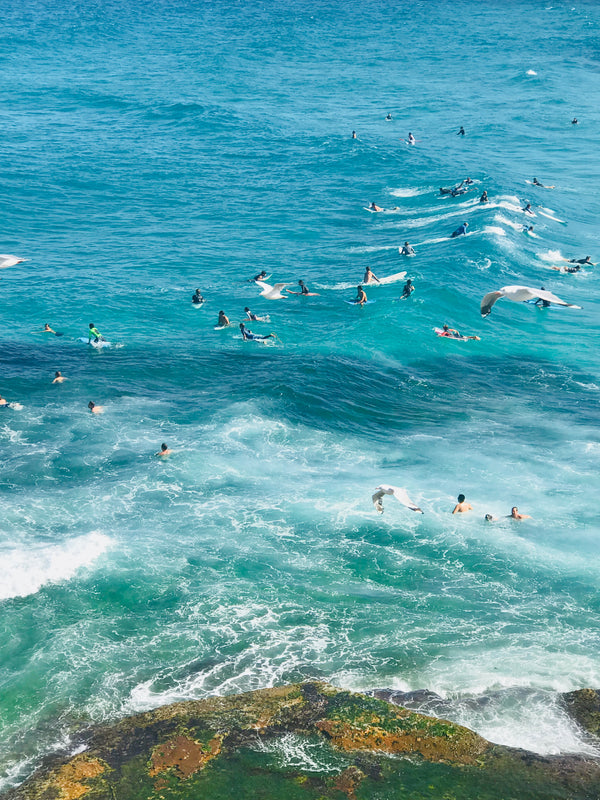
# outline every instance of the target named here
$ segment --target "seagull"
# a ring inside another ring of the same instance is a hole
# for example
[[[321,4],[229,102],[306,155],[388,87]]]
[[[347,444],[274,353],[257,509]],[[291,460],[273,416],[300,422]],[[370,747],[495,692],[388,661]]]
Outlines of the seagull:
[[[497,291],[491,292],[485,295],[481,302],[481,315],[484,317],[490,314],[493,306],[500,298],[505,297],[514,302],[523,302],[538,298],[557,305],[579,309],[582,307],[576,305],[567,303],[552,293],[547,291],[519,285],[504,287]]]
[[[15,256],[11,255],[4,254],[0,254],[0,269],[2,269],[13,266],[17,264],[21,263],[26,259],[19,258]]]
[[[280,292],[283,288],[292,284],[288,283],[277,283],[272,286],[262,281],[256,281],[256,283],[262,290],[260,295],[268,299],[282,299],[287,297]]]
[[[419,507],[410,500],[405,489],[403,488],[384,484],[377,487],[374,494],[372,496],[372,500],[376,510],[379,514],[384,512],[382,500],[384,495],[392,495],[401,503],[410,509],[417,512],[424,513]]]

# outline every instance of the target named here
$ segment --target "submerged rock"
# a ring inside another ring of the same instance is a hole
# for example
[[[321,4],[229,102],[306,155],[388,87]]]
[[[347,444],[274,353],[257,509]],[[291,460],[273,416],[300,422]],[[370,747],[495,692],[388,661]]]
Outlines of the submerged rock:
[[[445,720],[429,717],[373,697],[339,690],[322,683],[311,682],[242,694],[174,704],[123,720],[112,726],[89,730],[83,738],[86,750],[72,757],[51,757],[27,782],[5,795],[12,800],[150,800],[209,800],[254,797],[264,800],[363,800],[426,799],[530,800],[585,799],[600,796],[600,764],[578,758],[543,758],[528,752],[492,745],[474,732]]]

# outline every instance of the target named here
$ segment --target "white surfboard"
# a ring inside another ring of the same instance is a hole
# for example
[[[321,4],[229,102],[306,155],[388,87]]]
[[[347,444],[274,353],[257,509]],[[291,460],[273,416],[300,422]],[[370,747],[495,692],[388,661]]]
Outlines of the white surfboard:
[[[390,284],[401,281],[405,278],[407,273],[406,271],[402,271],[383,278],[380,278],[378,283],[374,281],[367,283],[363,283],[364,286],[375,287],[379,285],[385,285]]]
[[[111,347],[112,343],[108,341],[104,340],[99,340],[101,341],[96,342],[85,337],[79,337],[79,341],[92,346],[99,349],[102,348]]]

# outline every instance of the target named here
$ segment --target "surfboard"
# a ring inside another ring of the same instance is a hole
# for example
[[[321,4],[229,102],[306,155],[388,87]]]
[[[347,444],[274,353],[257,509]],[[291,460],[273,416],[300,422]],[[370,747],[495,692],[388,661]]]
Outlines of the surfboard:
[[[382,209],[373,209],[369,207],[363,207],[363,210],[365,210],[372,213],[380,213],[386,210],[387,209],[380,208]]]
[[[219,326],[218,325],[214,327],[214,330],[222,331],[232,326],[231,325],[230,323],[229,325]]]
[[[84,337],[79,337],[79,341],[92,346],[98,349],[112,346],[112,343],[106,340],[97,342],[88,340],[88,338]]]
[[[194,303],[192,300],[192,304],[193,308],[197,309],[201,308],[205,304],[206,300],[203,300],[203,301],[199,303]]]
[[[404,279],[407,273],[406,271],[402,271],[380,279],[378,284],[376,281],[367,283],[363,283],[364,286],[374,287],[380,285],[385,285],[394,283],[400,281]]]
[[[354,301],[344,300],[345,303],[352,305],[361,305],[356,301]],[[372,304],[376,302],[377,301],[372,300],[368,300],[362,305],[368,304]]]
[[[307,296],[320,296],[319,293],[310,292],[306,293],[293,291],[286,289],[287,292],[294,295]]]

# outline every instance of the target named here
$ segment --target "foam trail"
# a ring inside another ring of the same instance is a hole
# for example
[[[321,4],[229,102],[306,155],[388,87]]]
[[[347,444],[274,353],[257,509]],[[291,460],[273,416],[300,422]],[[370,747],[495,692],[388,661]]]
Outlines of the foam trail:
[[[2,554],[2,570],[4,574],[0,573],[0,601],[15,597],[24,597],[38,592],[42,586],[72,578],[80,568],[88,566],[107,550],[111,541],[107,536],[97,532],[92,532],[59,545],[37,546],[28,549],[18,548],[6,549]]]

